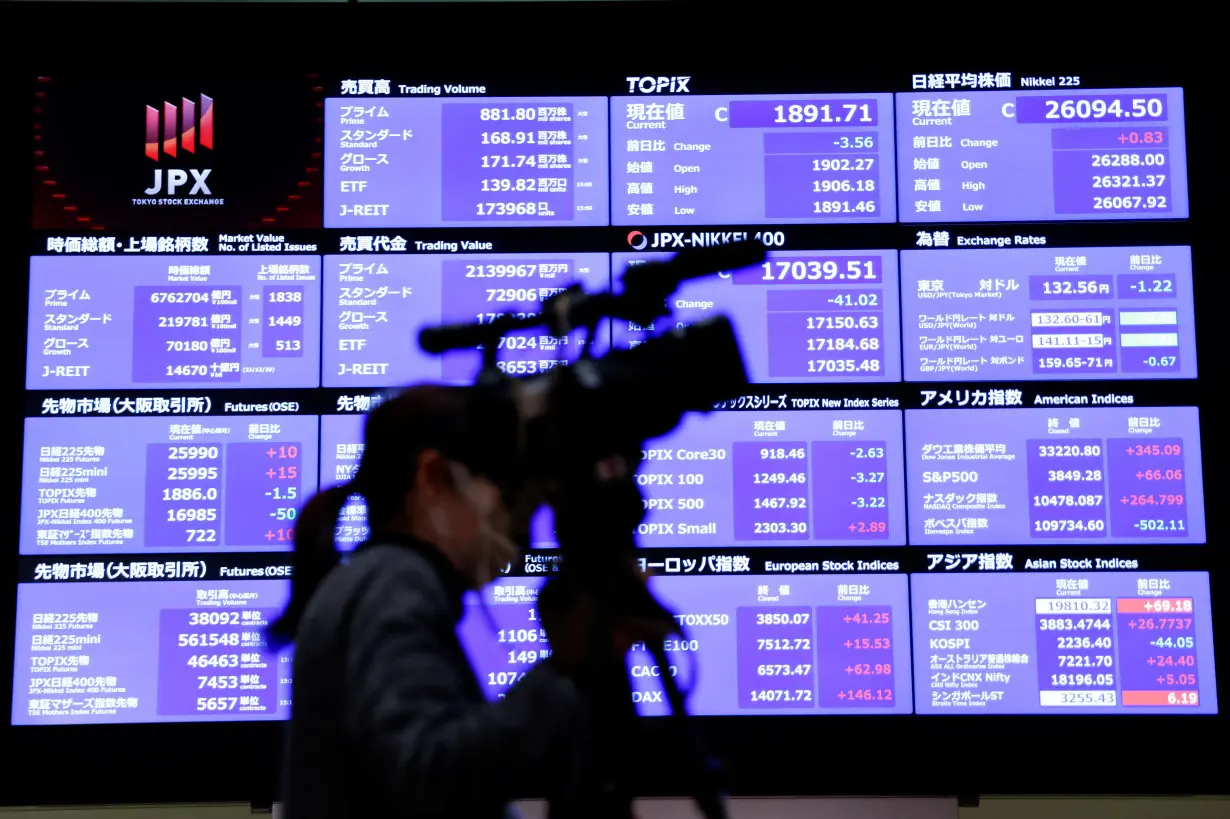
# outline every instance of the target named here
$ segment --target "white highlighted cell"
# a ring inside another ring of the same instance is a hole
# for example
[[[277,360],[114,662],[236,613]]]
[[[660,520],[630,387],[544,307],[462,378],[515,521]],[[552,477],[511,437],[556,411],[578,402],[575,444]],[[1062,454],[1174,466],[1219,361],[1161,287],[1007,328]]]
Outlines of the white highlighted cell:
[[[1100,333],[1066,333],[1064,334],[1039,334],[1032,337],[1032,345],[1033,349],[1048,348],[1059,348],[1100,349],[1111,345],[1108,337]]]
[[[1178,325],[1177,311],[1121,311],[1119,320],[1120,326],[1157,326]]]
[[[1040,691],[1040,705],[1044,707],[1113,707],[1117,705],[1117,695],[1114,690],[1107,691]]]
[[[1053,616],[1061,614],[1071,615],[1090,614],[1108,615],[1112,613],[1112,607],[1110,598],[1040,598],[1035,601],[1035,613],[1039,615],[1049,615]]]
[[[1125,333],[1120,335],[1120,347],[1146,348],[1178,348],[1180,343],[1178,333]]]
[[[1031,326],[1036,327],[1092,326],[1099,326],[1109,320],[1109,316],[1105,316],[1101,311],[1073,311],[1051,312],[1034,312],[1031,317]]]

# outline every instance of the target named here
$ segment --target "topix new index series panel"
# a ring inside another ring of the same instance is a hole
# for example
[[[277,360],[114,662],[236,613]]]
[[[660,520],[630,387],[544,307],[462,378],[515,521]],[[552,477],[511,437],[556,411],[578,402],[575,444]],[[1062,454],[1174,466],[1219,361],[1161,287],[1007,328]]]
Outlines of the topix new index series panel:
[[[367,452],[366,414],[410,384],[471,385],[487,351],[508,378],[558,379],[584,358],[632,354],[720,315],[732,322],[748,383],[632,453],[641,508],[634,524],[638,564],[680,625],[661,666],[639,645],[626,658],[638,714],[668,715],[662,679],[676,678],[700,717],[880,716],[893,723],[959,716],[1216,715],[1215,613],[1222,608],[1218,520],[1204,511],[1222,476],[1202,463],[1217,416],[1215,255],[1193,225],[1188,176],[1213,166],[1186,137],[1216,105],[1147,63],[1105,71],[915,73],[817,55],[806,73],[748,59],[690,76],[640,77],[596,45],[566,77],[508,48],[467,57],[467,77],[439,76],[447,60],[408,77],[292,76],[243,83],[170,69],[156,82],[124,78],[125,95],[98,100],[99,77],[38,77],[24,358],[20,520],[12,527],[18,583],[12,722],[33,725],[283,720],[294,706],[290,655],[271,651],[263,631],[286,601],[300,511],[315,492],[350,482]],[[557,334],[541,325],[511,333],[494,345],[429,356],[418,343],[425,326],[541,318],[552,298],[570,289],[622,292],[630,268],[746,239],[765,244],[763,263],[683,281],[652,320],[608,319]],[[533,517],[529,550],[467,601],[459,633],[485,695],[498,699],[550,652],[536,597],[564,558],[550,508]],[[365,498],[354,494],[339,513],[332,540],[345,553],[373,536]],[[253,153],[255,122],[276,129],[278,150]],[[635,395],[638,413],[663,412],[663,395]],[[578,419],[598,439],[620,418]]]
[[[892,411],[824,413],[788,412],[760,413],[728,413],[692,417],[667,437],[648,442],[638,482],[647,488],[646,515],[638,530],[641,546],[687,546],[707,543],[777,546],[826,545],[900,545],[904,542],[902,473],[891,468],[901,449],[899,414]]]

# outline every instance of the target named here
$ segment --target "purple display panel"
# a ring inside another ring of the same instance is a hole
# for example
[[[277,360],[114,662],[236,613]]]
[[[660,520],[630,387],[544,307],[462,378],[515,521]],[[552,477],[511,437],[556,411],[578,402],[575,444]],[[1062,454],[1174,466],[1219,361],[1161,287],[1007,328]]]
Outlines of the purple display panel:
[[[727,314],[735,324],[750,380],[755,383],[880,382],[900,380],[897,262],[897,250],[873,251],[770,251],[764,264],[684,283],[671,299],[672,318],[644,328],[628,321],[614,322],[612,341],[615,348],[629,348],[661,333],[719,313]],[[671,258],[671,253],[615,253],[611,260],[616,289],[628,265]]]
[[[354,476],[364,452],[363,429],[366,416],[362,414],[320,416],[321,463],[320,486],[323,489],[349,482]],[[340,549],[348,551],[367,539],[370,533],[365,499],[360,495],[352,495],[340,513],[335,531],[335,542]],[[552,514],[549,508],[544,507],[531,522],[531,545],[540,548],[556,546]]]
[[[643,645],[635,646],[628,656],[634,699],[641,715],[660,716],[670,713],[660,682],[665,673],[676,677],[682,689],[690,690],[689,713],[706,716],[747,715],[910,713],[912,709],[907,583],[904,575],[677,577],[650,576],[650,588],[677,616],[685,635],[667,642],[668,669],[659,668]],[[462,642],[490,699],[501,696],[539,659],[550,653],[535,607],[541,578],[501,579],[467,601],[467,613],[460,630]]]
[[[905,545],[904,483],[900,468],[902,445],[900,412],[889,410],[841,411],[724,412],[686,415],[682,425],[668,435],[648,442],[637,478],[646,499],[646,516],[637,530],[641,547],[840,545]]]
[[[905,372],[906,381],[1159,379],[1197,377],[1191,250],[1186,246],[1151,247],[910,251],[901,253]]]
[[[1131,708],[1163,707],[1169,710],[1184,710],[1206,705],[1202,692],[1212,689],[1215,698],[1216,691],[1210,635],[1202,626],[1209,618],[1207,603],[1185,595],[1184,590],[1158,587],[1148,597],[1120,598],[1115,601],[1115,617],[1119,640],[1121,700],[1124,706]]]
[[[1208,573],[1201,572],[1030,572],[991,574],[911,574],[917,714],[1217,714]],[[1041,569],[1055,569],[1057,561],[1035,561]]]
[[[325,101],[324,218],[326,228],[608,225],[607,104],[605,96],[551,99],[531,98],[440,99],[434,98],[360,100],[332,98]]]
[[[174,552],[288,551],[292,545],[294,520],[306,497],[317,490],[317,416],[197,416],[189,418],[163,417],[27,419],[25,425],[20,554],[113,554],[139,551]]]
[[[479,350],[451,352],[441,357],[422,352],[417,338],[421,328],[446,323],[489,322],[504,314],[538,314],[545,299],[575,283],[588,291],[605,290],[609,287],[609,255],[595,253],[551,254],[360,256],[326,256],[324,261],[326,318],[323,329],[323,384],[328,387],[367,387],[400,385],[420,381],[471,384],[482,362]],[[500,366],[511,375],[534,375],[577,357],[586,339],[583,330],[556,339],[540,328],[509,334],[501,344]]]
[[[1197,436],[1169,437],[1160,434],[1145,441],[1126,437],[1111,438],[1106,441],[1109,493],[1111,500],[1111,534],[1118,539],[1151,541],[1160,538],[1182,537],[1198,523],[1203,538],[1203,504],[1193,506],[1198,497],[1195,488],[1201,485],[1200,460]],[[1197,442],[1195,446],[1190,443],[1194,438]]]
[[[976,545],[1047,543],[1202,543],[1206,540],[1198,410],[1194,407],[1059,407],[1051,409],[908,410],[905,414],[911,545],[956,549]]]
[[[32,257],[26,383],[27,389],[168,388],[184,386],[237,387],[316,387],[319,383],[320,259],[316,256],[278,256],[245,256]]]
[[[1070,220],[1187,218],[1188,206],[1183,94],[1182,88],[1116,90],[1091,94],[1071,91],[1011,91],[935,92],[897,95],[899,208],[901,222],[1065,221]]]
[[[611,97],[612,225],[681,225],[894,222],[897,216],[894,192],[892,98],[891,94],[811,95]]]
[[[545,578],[500,578],[477,592],[468,593],[465,600],[465,615],[458,629],[459,638],[481,686],[488,699],[501,698],[534,664],[550,655],[550,648],[537,611],[537,596]]]
[[[19,725],[232,721],[286,719],[289,715],[291,690],[289,654],[278,655],[266,646],[262,629],[284,607],[289,583],[277,580],[221,582],[177,580],[160,582],[72,583],[29,583],[19,585],[12,722]],[[164,563],[140,564],[151,578],[164,575]]]
[[[362,414],[320,416],[320,472],[319,483],[321,491],[351,481],[357,471],[364,451],[363,432],[366,415]],[[351,495],[339,515],[335,532],[335,542],[340,549],[348,551],[367,539],[370,531],[367,521],[366,500],[360,495]]]

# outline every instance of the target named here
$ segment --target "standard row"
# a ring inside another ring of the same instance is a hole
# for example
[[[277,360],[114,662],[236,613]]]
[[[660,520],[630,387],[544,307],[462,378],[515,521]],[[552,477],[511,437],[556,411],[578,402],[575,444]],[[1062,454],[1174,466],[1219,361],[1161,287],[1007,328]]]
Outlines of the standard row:
[[[636,480],[643,490],[646,515],[637,532],[642,547],[815,546],[918,546],[950,548],[1004,544],[1199,544],[1206,539],[1198,410],[1193,407],[1069,407],[1061,408],[714,412],[689,416],[672,434],[647,442]],[[298,509],[316,489],[349,482],[362,458],[362,414],[342,415],[77,418],[31,418],[26,421],[19,551],[23,556],[190,552],[276,552],[290,549]],[[343,547],[364,540],[369,532],[361,497],[344,509],[336,534]],[[556,545],[551,517],[543,511],[534,522],[533,546]]]
[[[329,228],[608,225],[639,226],[886,222],[910,223],[1184,218],[1189,214],[1182,88],[1153,88],[1085,92],[1004,90],[905,94],[603,97],[454,99],[449,97],[325,100],[324,225]]]
[[[582,331],[562,338],[525,330],[505,338],[498,353],[501,368],[513,375],[532,375],[575,359],[587,343],[597,352],[634,346],[654,335],[721,312],[733,318],[753,383],[843,383],[1196,378],[1197,372],[1191,248],[1185,246],[920,250],[770,251],[764,264],[686,283],[666,306],[670,317],[647,327],[608,321],[591,340]],[[481,361],[477,350],[430,357],[417,346],[419,329],[440,323],[489,322],[505,314],[537,315],[544,300],[575,283],[593,292],[615,286],[628,266],[669,257],[667,252],[436,255],[31,257],[27,389],[314,387],[389,387],[420,381],[470,384]]]
[[[640,645],[628,657],[634,699],[644,716],[668,714],[660,678],[669,673],[690,693],[690,711],[698,716],[927,714],[932,715],[1075,714],[1125,715],[1218,713],[1208,573],[1200,572],[1040,572],[999,574],[659,576],[649,578],[651,590],[676,612],[683,634],[667,642],[668,667],[659,667]],[[232,582],[150,581],[87,584],[37,583],[19,585],[12,722],[29,725],[286,719],[293,699],[289,657],[268,650],[261,631],[286,602],[286,580],[241,580]],[[505,578],[470,596],[459,634],[489,699],[500,697],[550,651],[535,605],[543,578]]]

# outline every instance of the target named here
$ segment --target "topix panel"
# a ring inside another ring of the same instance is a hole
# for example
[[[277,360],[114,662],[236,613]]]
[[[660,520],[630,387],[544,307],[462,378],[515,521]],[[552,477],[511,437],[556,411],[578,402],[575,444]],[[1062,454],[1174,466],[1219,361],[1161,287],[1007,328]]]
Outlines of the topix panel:
[[[157,388],[198,387],[315,387],[319,385],[320,315],[320,256],[279,255],[221,256],[127,256],[31,257],[26,389]]]
[[[395,99],[329,99],[325,100],[324,222],[325,228],[608,225],[607,103],[606,97],[569,98]]]
[[[1044,572],[1005,574],[914,574],[911,576],[917,714],[1214,714],[1218,711],[1208,573],[1202,572]]]
[[[1155,379],[1197,377],[1191,250],[1188,246],[1111,248],[912,250],[901,251],[903,341],[906,381]]]
[[[298,509],[317,488],[318,421],[316,416],[275,416],[194,416],[191,422],[178,417],[76,418],[27,418],[25,425],[19,552],[24,555],[80,555],[134,553],[289,551]]]
[[[423,352],[417,343],[420,329],[444,323],[491,322],[501,315],[538,314],[544,300],[576,283],[590,291],[609,288],[609,255],[602,253],[544,253],[534,254],[357,255],[324,257],[326,320],[322,329],[324,387],[389,387],[421,381],[470,384],[482,365],[479,349],[436,356]],[[540,328],[508,334],[500,343],[499,364],[508,375],[524,376],[544,372],[563,362],[575,360],[588,336],[583,330],[555,338]]]
[[[699,716],[910,713],[912,709],[907,583],[904,575],[834,575],[830,576],[650,577],[650,589],[674,612],[684,634],[666,641],[668,668],[659,668],[643,645],[635,646],[628,659],[635,703],[643,716],[661,716],[670,713],[659,681],[664,674],[675,676],[682,690],[690,690],[689,712]],[[469,600],[461,631],[462,641],[490,700],[502,695],[550,650],[535,607],[542,579],[500,579]]]
[[[286,580],[243,580],[224,583],[184,580],[156,582],[48,583],[22,584],[18,587],[16,645],[12,716],[13,725],[87,724],[264,720],[288,718],[290,710],[290,657],[272,652],[264,642],[263,629],[283,609],[289,592]]]
[[[975,545],[1018,544],[1094,544],[1203,543],[1206,538],[1198,408],[1192,407],[1064,407],[1002,411],[990,410],[911,410],[904,412],[911,545],[956,548]]]
[[[1188,214],[1187,169],[1182,88],[1139,88],[1104,90],[929,92],[897,95],[899,208],[901,222],[1007,222],[1186,218]]]
[[[651,337],[718,313],[728,315],[735,325],[749,378],[754,383],[888,382],[901,380],[897,267],[897,250],[852,251],[771,251],[761,265],[685,282],[670,299],[671,319],[646,328],[628,321],[612,321],[612,343],[615,348],[629,348]],[[669,253],[615,253],[611,256],[616,289],[627,266],[672,257]]]
[[[611,97],[611,131],[612,225],[682,225],[895,222],[892,109],[892,94],[798,95]]]

